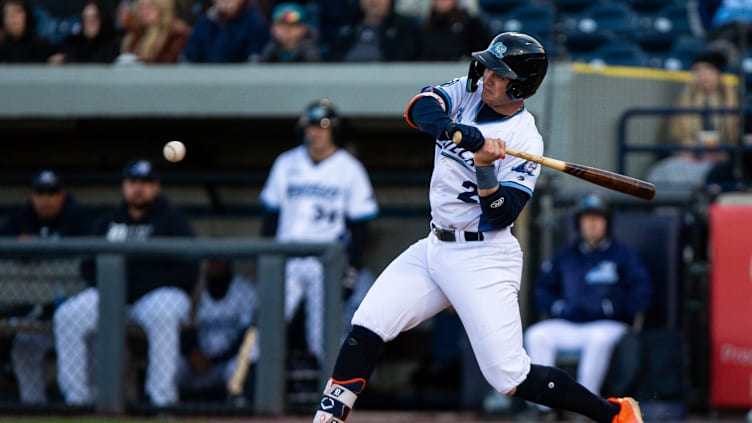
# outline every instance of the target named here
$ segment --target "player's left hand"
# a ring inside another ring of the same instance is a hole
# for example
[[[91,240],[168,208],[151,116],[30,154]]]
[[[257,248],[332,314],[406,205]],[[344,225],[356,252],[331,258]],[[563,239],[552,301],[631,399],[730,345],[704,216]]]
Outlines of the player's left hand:
[[[506,156],[506,141],[496,138],[486,138],[485,142],[479,150],[475,152],[474,159],[475,166],[488,166],[498,159],[504,159]]]

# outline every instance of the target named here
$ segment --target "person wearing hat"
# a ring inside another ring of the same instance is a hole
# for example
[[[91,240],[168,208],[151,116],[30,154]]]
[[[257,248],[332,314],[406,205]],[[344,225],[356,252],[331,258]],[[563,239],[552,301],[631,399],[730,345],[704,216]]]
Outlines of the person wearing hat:
[[[32,176],[28,203],[13,212],[0,226],[0,236],[28,239],[32,238],[54,240],[64,237],[86,236],[91,234],[92,214],[88,207],[81,204],[70,194],[65,189],[58,175],[53,170],[42,170]],[[43,370],[46,357],[52,351],[54,343],[51,335],[35,333],[20,333],[15,336],[11,351],[11,359],[17,380],[21,403],[38,404],[47,403],[46,386]],[[29,305],[41,310],[37,318],[49,320],[56,305],[51,302],[43,304]]]
[[[145,391],[155,406],[168,406],[178,401],[176,382],[177,363],[179,358],[179,336],[181,324],[186,323],[190,315],[191,303],[190,296],[198,279],[199,263],[192,259],[162,258],[158,259],[130,258],[126,260],[126,298],[129,319],[143,328],[149,344]],[[150,161],[137,160],[127,164],[123,170],[122,191],[123,199],[120,205],[104,214],[94,225],[94,235],[103,237],[112,242],[146,242],[155,237],[172,237],[191,238],[196,236],[189,222],[180,210],[169,202],[161,192],[160,178]],[[86,339],[97,330],[99,296],[94,275],[94,262],[85,262],[83,274],[92,286],[62,304],[54,314],[55,341],[58,358],[58,382],[67,404],[80,405],[93,403],[95,391],[87,379],[88,354]]]
[[[243,0],[214,0],[213,4],[197,22],[181,55],[183,61],[198,63],[239,63],[246,62],[258,55],[269,39],[269,30],[268,26],[256,7]]]
[[[646,311],[651,299],[651,282],[645,266],[637,253],[611,236],[611,212],[605,198],[598,191],[587,194],[580,199],[574,214],[578,235],[576,239],[556,252],[552,259],[545,261],[532,293],[535,307],[545,317],[528,328],[524,335],[525,348],[533,361],[545,365],[554,365],[558,351],[581,350],[577,371],[577,381],[592,392],[599,393],[606,375],[612,351],[616,344],[628,330],[637,315]]]
[[[272,39],[267,43],[258,59],[259,62],[280,63],[311,62],[317,62],[321,60],[321,54],[318,44],[317,32],[308,24],[306,9],[298,3],[280,3],[274,9],[272,15],[271,33]]]

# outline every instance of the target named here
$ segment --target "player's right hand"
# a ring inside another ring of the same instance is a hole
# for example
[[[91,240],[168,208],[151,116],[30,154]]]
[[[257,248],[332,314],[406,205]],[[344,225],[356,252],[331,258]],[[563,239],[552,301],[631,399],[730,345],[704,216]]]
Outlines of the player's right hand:
[[[446,130],[449,139],[452,139],[455,132],[460,132],[462,136],[461,141],[458,146],[472,152],[476,152],[481,149],[486,139],[477,127],[451,122],[448,126]]]
[[[506,142],[503,140],[495,138],[488,138],[479,150],[475,154],[473,158],[475,166],[486,166],[490,165],[495,161],[499,159],[504,159],[506,156]]]

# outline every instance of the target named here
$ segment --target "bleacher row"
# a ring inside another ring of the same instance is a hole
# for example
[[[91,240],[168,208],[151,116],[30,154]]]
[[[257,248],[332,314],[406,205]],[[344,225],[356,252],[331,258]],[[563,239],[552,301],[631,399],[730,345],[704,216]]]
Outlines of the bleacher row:
[[[690,68],[692,58],[696,53],[707,46],[702,34],[702,29],[693,24],[690,16],[691,12],[686,1],[674,0],[562,0],[554,2],[546,0],[479,0],[479,5],[492,32],[509,31],[519,31],[532,34],[540,40],[553,58],[594,64],[650,67],[671,70],[686,70]]]

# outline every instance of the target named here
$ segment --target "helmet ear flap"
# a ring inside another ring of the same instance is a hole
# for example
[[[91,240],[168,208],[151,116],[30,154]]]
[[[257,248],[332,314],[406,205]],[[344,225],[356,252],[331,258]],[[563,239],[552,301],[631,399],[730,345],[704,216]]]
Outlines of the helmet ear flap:
[[[482,76],[484,71],[487,68],[477,60],[472,60],[469,65],[468,76],[466,86],[466,90],[469,92],[475,92],[477,89],[478,82]]]

